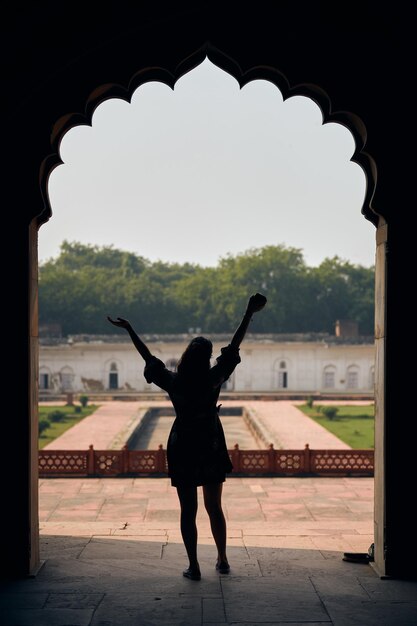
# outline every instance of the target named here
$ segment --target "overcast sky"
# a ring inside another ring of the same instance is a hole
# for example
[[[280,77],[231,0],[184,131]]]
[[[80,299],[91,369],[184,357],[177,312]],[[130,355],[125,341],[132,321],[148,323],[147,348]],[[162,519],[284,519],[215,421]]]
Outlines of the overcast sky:
[[[135,92],[131,104],[115,99],[103,102],[94,113],[92,126],[75,127],[64,136],[60,151],[64,163],[53,171],[49,184],[53,216],[39,231],[39,253],[41,261],[58,255],[63,239],[102,246],[107,245],[136,253],[152,261],[185,262],[214,266],[221,257],[268,245],[282,244],[302,249],[307,265],[316,266],[325,258],[334,256],[369,267],[374,264],[375,228],[360,214],[366,183],[362,169],[350,160],[354,151],[354,141],[350,131],[337,123],[323,125],[320,108],[309,98],[295,97],[284,102],[278,88],[264,80],[253,81],[241,90],[235,79],[206,60],[176,83],[174,90],[158,82],[146,83]]]

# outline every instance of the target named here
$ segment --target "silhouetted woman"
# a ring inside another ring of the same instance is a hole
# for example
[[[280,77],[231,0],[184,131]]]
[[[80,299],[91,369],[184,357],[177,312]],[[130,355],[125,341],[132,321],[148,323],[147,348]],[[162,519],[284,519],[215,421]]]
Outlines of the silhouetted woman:
[[[161,360],[154,356],[133,329],[128,321],[119,317],[115,320],[107,317],[113,325],[123,328],[128,332],[134,345],[145,361],[144,375],[148,383],[154,383],[168,393],[174,407],[176,416],[171,429],[167,445],[168,472],[173,486],[177,488],[181,511],[180,523],[182,536],[189,560],[189,566],[182,574],[193,580],[200,580],[201,576],[197,555],[197,533],[196,518],[198,502],[197,487],[202,485],[205,507],[209,516],[211,528],[218,552],[216,568],[220,573],[228,573],[230,569],[226,552],[226,524],[221,503],[222,489],[226,474],[231,472],[233,468],[227,449],[223,428],[219,416],[220,406],[217,402],[222,384],[229,378],[240,361],[239,348],[254,313],[261,310],[266,305],[266,298],[258,293],[249,298],[245,314],[229,345],[222,348],[215,365],[211,367],[212,341],[200,336],[193,339],[183,353],[177,366],[177,372],[169,371]]]

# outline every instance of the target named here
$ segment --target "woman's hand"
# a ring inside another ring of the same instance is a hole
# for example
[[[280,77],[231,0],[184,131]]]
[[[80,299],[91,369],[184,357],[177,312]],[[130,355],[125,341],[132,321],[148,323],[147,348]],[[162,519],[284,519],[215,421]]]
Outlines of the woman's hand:
[[[133,329],[129,321],[123,318],[119,317],[112,319],[108,314],[107,318],[110,323],[117,327],[123,328],[128,332],[131,339],[135,347],[146,363],[152,358],[152,354],[144,342],[140,338],[137,334]]]
[[[124,318],[118,317],[115,319],[113,319],[109,316],[107,316],[108,321],[114,325],[115,326],[123,328],[127,330],[131,328],[130,322]]]
[[[234,334],[230,345],[234,348],[239,348],[240,345],[245,335],[251,320],[251,316],[256,312],[260,311],[265,305],[267,301],[266,297],[260,293],[256,293],[250,297],[248,302],[246,311],[240,324]]]
[[[257,294],[252,295],[249,299],[247,307],[247,311],[252,314],[261,310],[265,306],[267,302],[267,298],[263,295],[259,293],[255,293]]]

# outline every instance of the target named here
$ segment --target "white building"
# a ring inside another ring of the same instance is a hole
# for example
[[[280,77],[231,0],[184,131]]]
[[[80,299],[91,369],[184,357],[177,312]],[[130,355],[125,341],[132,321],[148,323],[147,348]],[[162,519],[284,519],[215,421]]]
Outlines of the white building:
[[[240,352],[242,360],[225,386],[227,390],[245,392],[350,393],[373,393],[375,350],[373,338],[368,337],[319,334],[269,335],[252,335],[248,334],[242,343]],[[70,392],[81,393],[106,391],[145,392],[160,390],[156,386],[147,384],[143,375],[144,363],[126,333],[112,336],[74,336],[63,339],[40,339],[39,384],[41,395]],[[152,352],[174,371],[177,362],[193,335],[155,335],[142,337]],[[213,341],[213,363],[221,348],[229,343],[232,335],[205,335]]]

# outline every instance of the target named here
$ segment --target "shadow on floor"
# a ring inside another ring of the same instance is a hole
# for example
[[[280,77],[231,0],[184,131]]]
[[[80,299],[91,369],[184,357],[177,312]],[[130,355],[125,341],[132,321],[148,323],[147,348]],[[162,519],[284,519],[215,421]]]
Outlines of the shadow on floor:
[[[169,540],[164,532],[146,535],[90,536],[45,535],[41,536],[43,566],[35,578],[3,582],[0,593],[0,623],[4,626],[134,626],[177,626],[181,625],[242,626],[293,624],[356,626],[411,626],[417,623],[417,581],[380,580],[370,565],[345,563],[342,552],[291,547],[291,538],[286,538],[287,545],[279,547],[269,545],[275,538],[260,536],[230,539],[228,553],[232,569],[230,575],[219,575],[214,568],[216,550],[210,537],[200,537],[199,552],[202,580],[198,582],[185,579],[181,573],[186,564],[185,550],[179,537]]]

